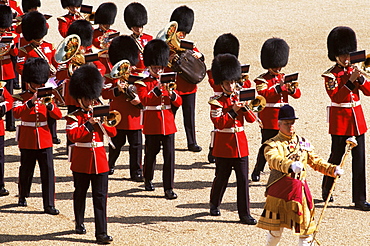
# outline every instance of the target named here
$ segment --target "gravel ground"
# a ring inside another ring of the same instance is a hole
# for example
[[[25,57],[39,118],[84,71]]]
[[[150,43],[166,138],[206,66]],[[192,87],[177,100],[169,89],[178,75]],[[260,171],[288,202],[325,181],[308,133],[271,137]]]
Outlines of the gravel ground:
[[[367,24],[366,1],[337,2],[332,0],[324,1],[315,0],[309,1],[286,0],[274,1],[259,0],[241,1],[209,1],[142,1],[148,10],[149,22],[144,30],[154,36],[168,21],[173,9],[184,4],[194,9],[196,15],[194,29],[187,39],[196,41],[197,46],[205,55],[208,69],[211,63],[214,40],[221,34],[230,32],[237,36],[241,44],[240,62],[251,64],[250,75],[252,79],[264,72],[259,61],[260,50],[264,41],[271,37],[284,38],[291,47],[289,64],[282,70],[286,73],[300,72],[299,81],[303,96],[298,100],[290,100],[299,118],[296,125],[298,134],[309,139],[323,158],[328,159],[330,152],[330,137],[326,120],[326,106],[330,101],[325,92],[323,80],[320,75],[333,64],[327,59],[326,38],[331,29],[339,25],[350,26],[357,32],[358,49],[366,49],[370,44]],[[180,198],[171,201],[163,198],[161,172],[163,160],[159,154],[154,182],[157,189],[153,192],[145,192],[142,184],[129,181],[128,160],[128,146],[124,147],[114,175],[109,177],[108,220],[108,233],[114,237],[114,245],[264,245],[266,232],[258,227],[239,224],[236,203],[236,185],[235,174],[231,176],[221,207],[222,217],[209,217],[209,197],[215,166],[207,162],[208,147],[213,126],[209,118],[209,106],[207,102],[212,93],[206,78],[198,87],[196,113],[196,126],[198,143],[204,148],[201,153],[186,152],[186,141],[180,109],[177,116],[175,190]],[[61,119],[58,123],[58,133],[63,143],[54,147],[54,158],[56,177],[56,206],[62,213],[56,217],[42,213],[42,201],[39,168],[35,170],[31,195],[28,199],[28,207],[17,207],[17,189],[20,154],[13,132],[6,132],[5,140],[5,175],[6,187],[10,192],[9,196],[0,198],[0,244],[8,245],[89,245],[94,243],[94,220],[90,190],[85,214],[87,235],[74,234],[74,218],[72,205],[73,183],[65,150],[65,121]],[[339,181],[335,193],[335,202],[330,204],[326,212],[317,237],[323,245],[370,245],[369,219],[370,213],[356,210],[351,202],[351,167],[349,158],[344,168],[346,172]],[[43,0],[40,11],[54,16],[49,21],[50,29],[46,39],[57,45],[62,40],[57,30],[56,17],[67,13],[62,9],[59,1]],[[264,187],[269,173],[266,167],[260,182],[250,182],[251,213],[258,220],[264,204]],[[253,169],[261,139],[258,125],[254,123],[245,126],[249,142],[251,169]],[[316,216],[320,214],[323,207],[321,200],[321,175],[311,169],[308,178],[312,193],[316,203]],[[124,34],[129,34],[123,20],[123,11],[129,1],[115,1],[119,9],[114,28]],[[286,229],[280,245],[295,245],[298,239]],[[369,98],[361,97],[366,116],[370,116]],[[100,2],[91,0],[83,3],[97,8]],[[67,111],[62,107],[64,116]]]

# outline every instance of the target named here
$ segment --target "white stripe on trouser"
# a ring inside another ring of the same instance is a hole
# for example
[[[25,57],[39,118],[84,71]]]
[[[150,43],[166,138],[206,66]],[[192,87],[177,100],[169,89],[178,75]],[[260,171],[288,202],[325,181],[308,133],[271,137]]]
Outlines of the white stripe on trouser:
[[[280,230],[278,231],[268,231],[267,234],[267,241],[266,245],[269,246],[274,246],[278,245],[282,235],[283,229],[284,228],[280,228]]]

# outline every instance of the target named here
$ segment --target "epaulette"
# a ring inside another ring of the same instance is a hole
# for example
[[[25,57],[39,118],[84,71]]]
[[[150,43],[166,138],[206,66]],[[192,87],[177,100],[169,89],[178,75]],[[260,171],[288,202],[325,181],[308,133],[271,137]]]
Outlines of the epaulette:
[[[14,98],[18,100],[19,100],[23,101],[23,97],[21,96],[26,92],[21,92],[23,93],[13,94],[12,97]]]
[[[75,121],[78,121],[78,119],[74,114],[79,111],[81,110],[79,109],[78,109],[74,111],[65,116],[66,117],[70,118]]]
[[[64,16],[60,16],[62,17],[57,17],[57,20],[61,20],[62,21],[67,22]]]
[[[329,78],[325,82],[326,89],[330,91],[330,90],[334,90],[337,86],[337,80],[335,76],[332,72],[332,71],[335,67],[335,65],[334,65],[322,74],[322,78],[323,77]]]
[[[216,95],[210,98],[209,102],[207,102],[211,105],[213,105],[219,107],[223,107],[218,100],[218,99],[222,97],[222,93],[221,95]]]
[[[144,84],[146,83],[140,80],[137,81],[135,81],[134,84],[137,84],[142,86],[145,87],[148,85]]]
[[[271,138],[267,140],[262,144],[265,145],[269,145],[271,147],[275,147],[276,145],[276,143],[274,139],[272,138]]]
[[[267,84],[268,82],[266,80],[263,76],[265,76],[267,73],[268,72],[264,73],[258,76],[254,81],[258,80],[262,82]]]
[[[113,81],[114,78],[110,75],[112,74],[108,73],[104,75],[105,78],[112,79]]]
[[[328,77],[334,79],[336,79],[335,75],[332,73],[332,71],[336,66],[334,65],[331,67],[322,74],[322,77]]]
[[[5,87],[6,83],[5,81],[0,81],[0,88],[1,88]]]
[[[28,52],[26,48],[27,47],[30,45],[28,44],[26,45],[25,45],[19,48],[19,50],[27,54],[28,54]]]

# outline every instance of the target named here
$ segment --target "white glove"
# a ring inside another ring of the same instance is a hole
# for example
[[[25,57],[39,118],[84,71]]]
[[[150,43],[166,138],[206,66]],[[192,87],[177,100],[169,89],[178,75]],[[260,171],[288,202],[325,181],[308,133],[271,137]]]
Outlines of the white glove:
[[[340,176],[344,174],[344,169],[343,169],[339,166],[337,166],[334,173],[335,176]]]
[[[300,173],[303,169],[303,163],[299,161],[296,161],[291,164],[291,169],[292,169],[294,173]]]

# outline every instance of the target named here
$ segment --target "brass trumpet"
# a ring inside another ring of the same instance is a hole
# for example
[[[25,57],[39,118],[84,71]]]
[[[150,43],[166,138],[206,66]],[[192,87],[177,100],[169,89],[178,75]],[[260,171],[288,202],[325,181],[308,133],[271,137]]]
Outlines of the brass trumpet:
[[[114,110],[111,111],[110,110],[108,115],[103,117],[103,123],[107,125],[107,126],[114,127],[118,125],[120,123],[121,119],[121,115],[118,111]]]
[[[263,128],[263,124],[259,117],[255,114],[260,112],[265,108],[266,104],[266,100],[263,96],[259,95],[255,96],[256,90],[254,89],[246,89],[244,90],[254,95],[249,96],[254,99],[252,99],[245,105],[244,110],[248,111],[257,122],[258,123],[260,128],[262,129]],[[238,97],[240,101],[240,92],[243,90],[239,88],[241,87],[237,88],[235,92],[238,96]]]

